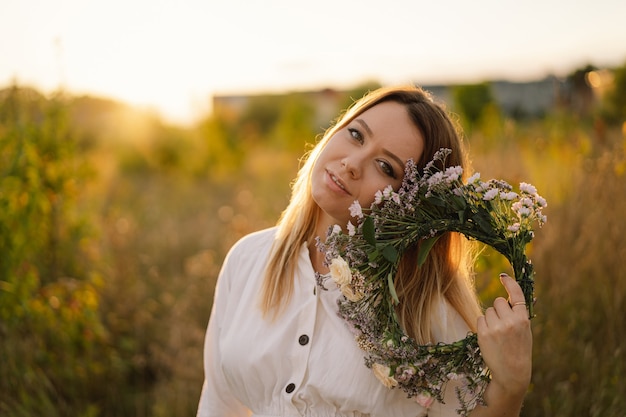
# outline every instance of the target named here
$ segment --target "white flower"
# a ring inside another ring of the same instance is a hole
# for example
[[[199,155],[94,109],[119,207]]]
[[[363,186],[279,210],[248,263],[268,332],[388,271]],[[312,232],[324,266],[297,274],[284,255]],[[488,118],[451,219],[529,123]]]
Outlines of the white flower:
[[[520,218],[524,218],[529,217],[533,214],[533,201],[529,198],[525,197],[516,202],[512,204],[511,208]]]
[[[427,183],[429,187],[429,189],[431,189],[440,183],[443,182],[444,178],[444,173],[440,171],[438,171],[427,179]]]
[[[499,194],[499,190],[497,188],[493,188],[484,193],[483,198],[483,200],[487,201],[492,200]]]
[[[374,204],[378,205],[378,204],[382,203],[383,199],[383,192],[380,190],[378,190],[375,194]]]
[[[481,193],[485,191],[486,190],[488,185],[486,183],[479,180],[476,181],[472,183],[470,183],[474,186],[474,190],[478,193]]]
[[[457,380],[461,378],[462,377],[458,374],[453,372],[447,374],[447,378],[450,380]]]
[[[517,222],[507,227],[507,230],[512,232],[514,233],[518,232],[521,226],[519,222]]]
[[[384,386],[388,388],[392,388],[398,385],[398,383],[390,374],[390,368],[382,364],[378,363],[373,363],[372,368],[374,374],[380,381]]]
[[[521,183],[520,184],[520,189],[521,191],[532,195],[537,194],[537,190],[533,185],[523,182]]]
[[[500,195],[500,199],[510,201],[516,199],[518,196],[518,194],[514,192],[510,191],[512,192],[501,192]]]
[[[467,181],[468,184],[471,184],[478,181],[480,178],[480,173],[476,172],[478,173],[474,173]]]
[[[340,226],[337,224],[335,224],[332,229],[331,234],[335,235],[339,234],[342,230]]]
[[[535,198],[538,205],[543,208],[547,207],[547,201],[542,197],[538,195],[536,195]]]
[[[445,175],[447,183],[451,183],[458,180],[461,176],[463,172],[463,170],[461,166],[451,166],[453,167],[448,167],[445,171]]]
[[[362,208],[358,200],[355,200],[349,208],[350,213],[352,217],[362,218],[363,216]]]
[[[520,200],[520,204],[521,204],[526,207],[532,207],[534,204],[533,200],[531,198],[525,197],[521,199]]]
[[[352,273],[346,261],[342,257],[332,259],[330,267],[330,273],[332,278],[338,286],[342,286],[351,283],[352,279]]]
[[[356,233],[356,228],[352,223],[350,220],[347,225],[347,228],[349,236],[353,237]]]

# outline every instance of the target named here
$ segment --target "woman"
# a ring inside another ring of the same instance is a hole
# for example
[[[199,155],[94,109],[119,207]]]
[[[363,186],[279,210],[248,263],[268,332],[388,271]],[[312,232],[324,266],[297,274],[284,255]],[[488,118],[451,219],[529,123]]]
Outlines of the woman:
[[[411,158],[422,169],[441,147],[453,150],[446,163],[452,166],[465,164],[461,140],[446,112],[418,87],[378,89],[355,103],[324,136],[307,158],[294,183],[291,201],[275,227],[243,237],[231,250],[220,273],[205,344],[205,379],[198,411],[198,416],[453,416],[458,407],[453,380],[448,384],[444,403],[419,403],[399,390],[386,388],[364,364],[363,355],[337,311],[338,290],[319,291],[316,284],[316,273],[325,274],[328,268],[315,244],[317,237],[323,238],[332,225],[346,226],[351,219],[349,208],[356,199],[362,207],[370,207],[376,192],[391,184],[396,190],[401,184],[406,162]],[[415,253],[406,251],[395,279],[399,299],[398,316],[407,333],[421,344],[443,342],[447,343],[464,338],[469,330],[477,332],[482,355],[493,374],[484,397],[485,405],[474,408],[472,416],[518,416],[530,381],[532,336],[522,291],[513,278],[500,276],[510,299],[498,298],[482,315],[470,276],[470,264],[460,236],[449,233],[435,244],[425,264],[417,268]]]

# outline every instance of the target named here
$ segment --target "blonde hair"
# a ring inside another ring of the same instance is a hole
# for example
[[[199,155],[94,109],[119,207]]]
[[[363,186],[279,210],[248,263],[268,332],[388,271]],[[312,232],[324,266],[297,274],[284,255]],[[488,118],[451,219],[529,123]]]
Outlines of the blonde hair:
[[[445,163],[449,166],[461,165],[466,169],[468,164],[460,135],[453,121],[443,107],[433,101],[430,95],[418,86],[380,88],[367,94],[351,106],[325,134],[305,159],[292,186],[291,200],[278,221],[275,239],[265,273],[260,299],[261,308],[265,316],[277,317],[292,295],[298,258],[303,243],[313,241],[320,209],[311,196],[311,173],[320,153],[333,135],[366,110],[382,102],[394,101],[404,105],[411,119],[419,129],[424,139],[424,149],[417,165],[421,171],[439,149],[448,148],[453,151]],[[443,298],[455,308],[471,329],[475,330],[476,319],[481,312],[471,277],[471,264],[465,240],[457,234],[448,232],[433,247],[424,265],[418,268],[416,262],[416,248],[411,248],[403,255],[395,280],[400,303],[398,313],[401,323],[408,333],[420,343],[432,342],[431,325],[436,318],[433,313],[436,303]]]

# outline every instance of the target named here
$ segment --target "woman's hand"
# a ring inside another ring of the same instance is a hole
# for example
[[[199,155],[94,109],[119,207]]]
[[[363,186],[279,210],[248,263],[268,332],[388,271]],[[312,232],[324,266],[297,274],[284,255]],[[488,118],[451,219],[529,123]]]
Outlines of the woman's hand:
[[[532,337],[529,316],[525,306],[523,293],[517,282],[507,274],[501,274],[500,278],[509,296],[509,301],[501,297],[497,298],[491,307],[486,310],[484,316],[479,317],[477,325],[478,342],[484,359],[492,374],[492,378],[485,394],[486,410],[492,411],[501,410],[496,415],[519,415],[524,397],[530,383],[532,367]]]

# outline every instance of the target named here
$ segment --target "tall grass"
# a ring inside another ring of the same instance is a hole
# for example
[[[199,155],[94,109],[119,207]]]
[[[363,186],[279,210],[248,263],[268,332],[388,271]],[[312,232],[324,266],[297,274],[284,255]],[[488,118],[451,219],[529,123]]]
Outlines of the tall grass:
[[[571,197],[557,205],[551,211],[551,225],[541,234],[536,250],[537,269],[542,271],[538,289],[541,298],[538,310],[540,314],[534,323],[535,345],[535,368],[532,391],[529,396],[528,416],[557,416],[561,415],[612,416],[623,415],[626,405],[626,273],[622,264],[626,258],[626,223],[623,218],[626,211],[626,178],[623,167],[625,161],[623,144],[615,143],[610,148],[599,151],[597,155],[584,161],[581,173],[573,180]]]
[[[626,153],[626,136],[619,128],[611,129],[607,136],[598,137],[593,128],[570,115],[551,116],[539,122],[509,127],[509,136],[506,142],[484,146],[485,138],[479,134],[474,136],[474,165],[477,170],[485,169],[491,176],[516,181],[531,181],[548,200],[548,221],[528,249],[536,271],[537,316],[533,319],[534,349],[533,380],[522,415],[526,417],[535,416],[623,416],[626,405],[626,278],[623,262],[626,258]],[[493,260],[478,279],[487,290],[482,294],[488,298],[503,294],[485,283],[504,265]]]

